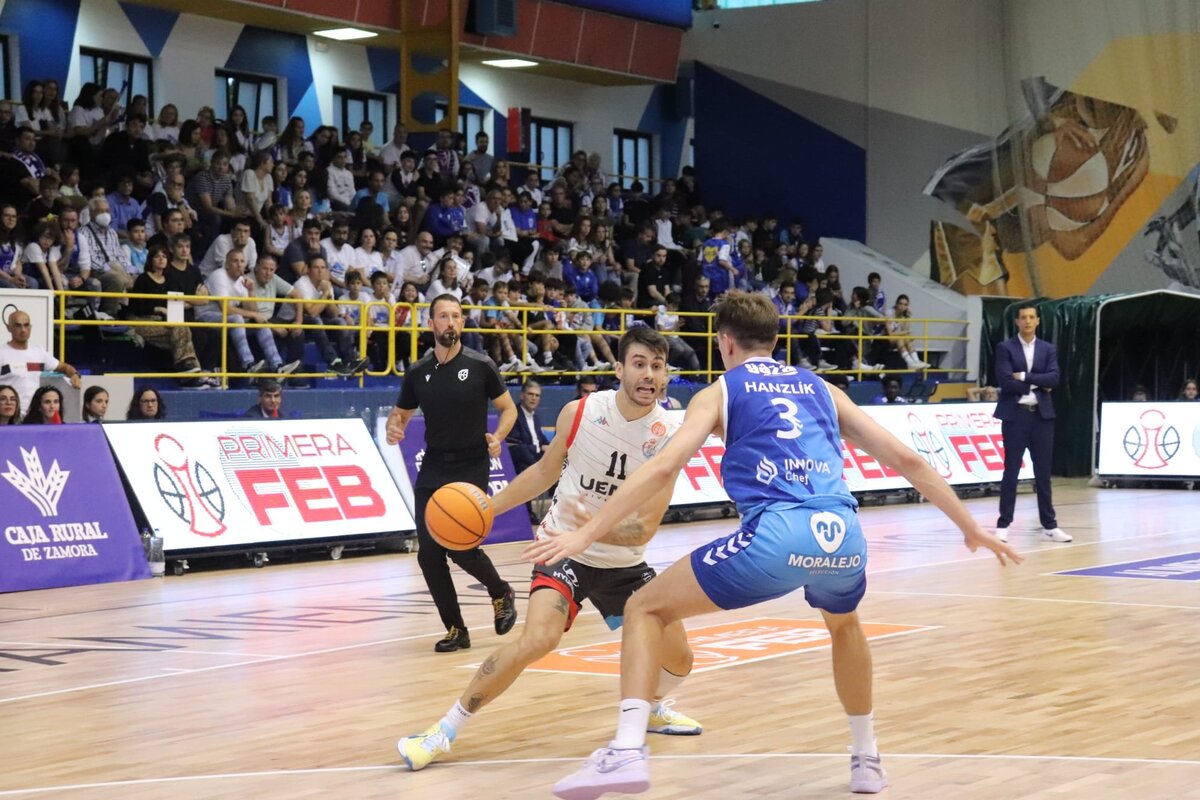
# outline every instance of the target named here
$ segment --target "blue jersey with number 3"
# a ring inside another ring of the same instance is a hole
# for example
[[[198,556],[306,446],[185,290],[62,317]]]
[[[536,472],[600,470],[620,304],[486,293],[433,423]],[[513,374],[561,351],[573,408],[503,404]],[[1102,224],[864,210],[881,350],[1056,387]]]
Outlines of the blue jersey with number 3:
[[[774,503],[795,503],[814,508],[857,508],[857,504],[843,480],[843,460],[837,415],[831,394],[823,380],[810,371],[784,365],[768,358],[752,358],[722,376],[726,452],[721,463],[723,486],[743,516],[749,516]]]

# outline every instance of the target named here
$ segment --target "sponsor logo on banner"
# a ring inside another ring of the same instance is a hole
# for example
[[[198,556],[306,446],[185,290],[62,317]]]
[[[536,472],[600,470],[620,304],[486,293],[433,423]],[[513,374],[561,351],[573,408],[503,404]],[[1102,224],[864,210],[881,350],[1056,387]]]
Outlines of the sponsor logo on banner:
[[[1059,572],[1054,574],[1065,575],[1119,578],[1132,578],[1183,581],[1200,581],[1200,552],[1191,552],[1169,556]]]
[[[150,577],[146,559],[120,481],[100,425],[72,425],[68,426],[5,426],[0,429],[0,464],[5,465],[0,484],[0,532],[0,592],[85,584]]]
[[[707,626],[688,629],[687,636],[694,655],[694,674],[777,658],[825,648],[831,645],[829,632],[821,621],[774,618],[763,618]],[[534,662],[528,669],[538,671],[613,676],[620,675],[620,641],[613,641],[557,650]],[[867,638],[873,640],[927,631],[932,627],[871,623],[863,622],[862,627]],[[465,665],[473,669],[478,665]]]
[[[186,550],[386,533],[412,529],[411,519],[365,427],[356,419],[333,420],[233,421],[106,426],[105,431],[151,524],[161,529],[167,550]]]
[[[527,540],[532,539],[532,532],[526,508],[522,504],[495,518],[492,531],[486,539],[486,543],[496,543]],[[425,456],[425,421],[423,416],[414,416],[406,429],[404,438],[400,443],[399,447],[409,478],[415,483]],[[506,487],[516,474],[507,445],[501,447],[499,456],[490,459],[488,493],[493,496]],[[488,414],[488,430],[494,430],[498,421],[497,414]]]
[[[3,477],[37,508],[43,517],[55,517],[58,513],[58,505],[70,474],[69,472],[61,470],[57,461],[53,461],[49,473],[44,470],[36,447],[28,450],[20,448],[21,457],[25,467],[24,473],[10,461],[7,461],[7,471],[3,473]]]
[[[1165,402],[1143,403],[1121,402],[1103,404],[1101,408],[1097,472],[1102,475],[1200,478],[1200,402]],[[1183,446],[1184,432],[1190,432],[1193,447],[1189,448]]]
[[[1137,424],[1128,426],[1122,443],[1127,456],[1131,459],[1134,466],[1144,469],[1156,470],[1166,467],[1178,452],[1180,445],[1180,434],[1174,426],[1167,423],[1165,415],[1159,410],[1152,408],[1139,415]]]

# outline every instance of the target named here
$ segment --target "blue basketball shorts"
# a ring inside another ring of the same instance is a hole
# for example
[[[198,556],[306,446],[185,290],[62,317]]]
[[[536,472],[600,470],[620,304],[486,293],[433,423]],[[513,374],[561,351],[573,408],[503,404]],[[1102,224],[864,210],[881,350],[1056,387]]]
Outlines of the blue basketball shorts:
[[[699,548],[691,553],[691,565],[701,588],[718,607],[726,610],[750,606],[785,595],[803,586],[809,606],[833,613],[848,613],[855,610],[865,593],[867,553],[866,542],[854,509],[820,510],[788,505],[781,507],[771,507],[747,521],[732,535],[726,535]]]

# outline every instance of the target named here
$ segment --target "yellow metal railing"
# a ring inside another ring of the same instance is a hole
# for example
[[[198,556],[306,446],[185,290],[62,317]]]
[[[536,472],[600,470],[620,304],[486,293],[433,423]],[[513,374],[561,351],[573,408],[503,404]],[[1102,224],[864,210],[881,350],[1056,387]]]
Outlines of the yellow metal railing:
[[[397,334],[408,335],[407,362],[416,361],[420,347],[419,336],[426,328],[420,324],[429,303],[395,303],[380,300],[253,298],[70,291],[57,291],[58,358],[66,360],[67,328],[103,327],[179,327],[227,331],[232,328],[308,330],[322,329],[329,333],[351,331],[360,354],[366,356],[371,334],[386,333],[387,369],[367,369],[361,376],[403,375],[397,350]],[[519,338],[521,365],[526,363],[530,338],[546,335],[605,335],[618,338],[625,333],[632,319],[642,318],[653,328],[657,310],[581,307],[551,309],[555,315],[587,314],[594,320],[592,329],[531,328],[530,316],[546,312],[543,306],[516,304],[506,308],[466,303],[462,305],[469,324],[462,331],[485,336],[501,334]],[[219,303],[222,320],[173,322],[162,320],[128,319],[72,319],[67,316],[70,300],[89,302],[103,298],[150,299],[158,302]],[[821,341],[850,340],[857,345],[860,362],[866,361],[868,345],[873,341],[911,340],[927,362],[931,342],[966,342],[967,335],[931,335],[930,325],[966,326],[966,321],[946,319],[904,319],[909,328],[920,326],[920,333],[898,334],[866,333],[867,325],[890,325],[893,320],[853,317],[859,328],[855,333],[821,332]],[[299,309],[293,322],[228,322],[231,304],[253,305],[262,302],[308,305],[357,306],[358,322],[355,326],[304,322],[304,309]],[[222,336],[219,370],[186,374],[188,378],[215,377],[225,386],[230,378],[253,377],[329,378],[331,372],[251,373],[229,371],[229,337]],[[789,315],[781,318],[780,346],[785,349],[787,363],[795,363],[800,352],[797,341],[809,335],[795,332],[802,322],[846,322],[844,317]],[[672,373],[710,382],[724,370],[711,347],[695,348],[701,368]],[[677,311],[670,313],[682,323],[689,319],[702,318],[703,330],[665,332],[666,336],[713,341],[713,313]],[[519,327],[501,329],[482,325],[487,313],[503,310],[520,320]],[[860,369],[828,370],[824,373],[853,375],[860,381],[865,374],[924,372],[912,369],[870,370]],[[543,370],[555,376],[563,377],[606,373],[594,370]],[[371,324],[370,309],[387,308],[387,326]],[[180,378],[179,372],[130,372],[139,378]],[[965,368],[937,368],[938,373],[967,373]],[[594,322],[598,318],[609,319],[617,317],[611,328]],[[395,323],[401,310],[405,311],[402,324]],[[479,312],[480,326],[473,325],[475,312]],[[518,372],[502,371],[507,376]]]

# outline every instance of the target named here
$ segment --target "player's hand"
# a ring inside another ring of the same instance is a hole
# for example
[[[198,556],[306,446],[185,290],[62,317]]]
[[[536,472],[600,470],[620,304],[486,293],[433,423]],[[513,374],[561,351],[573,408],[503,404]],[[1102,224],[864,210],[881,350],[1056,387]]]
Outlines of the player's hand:
[[[593,540],[585,529],[570,531],[559,531],[542,526],[540,538],[528,546],[523,552],[523,558],[536,564],[553,564],[565,558],[570,558],[586,550]]]
[[[493,458],[499,456],[501,447],[501,442],[491,433],[486,433],[485,436],[489,457]]]
[[[393,416],[389,416],[386,425],[386,440],[389,445],[396,445],[403,440],[405,433],[399,417]]]
[[[1023,562],[1024,558],[1008,544],[1001,541],[993,535],[986,531],[976,522],[972,527],[964,532],[964,543],[971,552],[975,552],[981,546],[991,550],[1003,566],[1010,561],[1015,565]]]

